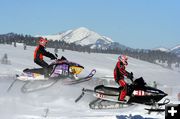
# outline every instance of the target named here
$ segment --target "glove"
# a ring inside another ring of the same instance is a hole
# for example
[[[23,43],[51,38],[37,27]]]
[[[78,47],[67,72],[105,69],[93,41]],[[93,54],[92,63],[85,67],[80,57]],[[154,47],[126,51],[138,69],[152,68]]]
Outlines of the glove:
[[[58,58],[53,55],[51,58],[51,60],[54,60]]]
[[[131,79],[131,81],[132,81],[134,77],[132,72],[128,74],[127,78]]]

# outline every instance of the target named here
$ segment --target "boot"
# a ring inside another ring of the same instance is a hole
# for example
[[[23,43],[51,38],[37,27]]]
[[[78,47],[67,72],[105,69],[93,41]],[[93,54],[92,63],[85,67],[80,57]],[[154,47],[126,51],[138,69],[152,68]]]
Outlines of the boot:
[[[124,100],[127,102],[129,101],[130,97],[131,96],[125,96]]]

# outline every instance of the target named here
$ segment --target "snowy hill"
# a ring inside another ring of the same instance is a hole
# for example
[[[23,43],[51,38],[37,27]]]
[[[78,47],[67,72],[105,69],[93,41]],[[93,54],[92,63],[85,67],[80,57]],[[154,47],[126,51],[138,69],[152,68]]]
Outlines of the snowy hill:
[[[164,117],[164,113],[161,114],[153,113],[150,115],[143,109],[147,106],[139,105],[135,105],[129,108],[120,109],[104,110],[93,110],[88,107],[90,101],[95,100],[91,95],[87,95],[78,103],[73,102],[81,92],[82,87],[93,89],[95,85],[91,85],[91,81],[87,82],[81,84],[66,86],[68,85],[63,85],[60,81],[51,87],[50,88],[35,92],[25,94],[21,92],[21,87],[26,83],[22,81],[17,81],[9,92],[7,92],[7,89],[14,80],[13,75],[21,73],[22,69],[37,67],[37,65],[33,63],[33,52],[35,48],[28,46],[27,50],[23,50],[23,46],[19,46],[15,47],[8,45],[0,45],[0,59],[7,52],[8,58],[11,62],[11,65],[0,64],[0,108],[0,118],[5,119],[64,119],[116,119],[116,115],[141,115],[144,117],[158,118],[163,119]],[[180,73],[169,70],[157,65],[135,59],[130,57],[129,60],[129,64],[127,70],[133,72],[135,77],[139,77],[142,76],[147,82],[151,82],[156,81],[159,88],[167,92],[171,101],[179,103],[177,100],[177,93],[179,93],[179,89],[180,81],[179,82]],[[95,77],[101,77],[107,76],[112,77],[114,68],[117,60],[118,55],[106,54],[101,54],[93,53],[89,54],[66,50],[65,52],[59,51],[58,55],[61,56],[62,55],[66,57],[70,60],[79,63],[85,67],[84,72],[83,70],[82,75],[87,74],[91,69],[95,68],[97,71]],[[45,60],[50,64],[51,60],[45,58]],[[52,52],[55,51],[52,49],[46,49]],[[111,78],[110,81],[115,79]],[[95,78],[92,81],[97,80]]]

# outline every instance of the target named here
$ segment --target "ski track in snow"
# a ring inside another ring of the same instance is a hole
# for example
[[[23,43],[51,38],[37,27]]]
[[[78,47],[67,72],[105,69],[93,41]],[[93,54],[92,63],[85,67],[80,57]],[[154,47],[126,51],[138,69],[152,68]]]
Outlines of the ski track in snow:
[[[142,115],[143,117],[164,118],[164,113],[159,114],[155,113],[148,115],[144,108],[148,106],[138,105],[122,109],[96,110],[89,109],[89,102],[95,99],[92,95],[86,95],[77,103],[74,102],[77,97],[81,94],[81,89],[84,88],[92,89],[95,87],[86,82],[81,84],[73,85],[62,85],[61,81],[46,89],[35,92],[27,93],[21,93],[21,87],[26,83],[22,81],[17,81],[13,86],[9,92],[6,91],[15,78],[15,74],[20,74],[23,69],[28,67],[29,68],[38,67],[33,62],[33,52],[35,48],[28,46],[27,50],[23,50],[23,46],[18,46],[15,48],[9,45],[0,45],[0,59],[6,52],[12,65],[8,65],[0,64],[0,108],[0,118],[5,119],[72,119],[70,118],[79,119],[116,119],[116,115]],[[167,97],[171,99],[171,102],[178,103],[180,102],[177,99],[177,94],[180,90],[179,91],[180,80],[179,82],[180,73],[160,67],[160,66],[146,62],[131,58],[129,58],[129,65],[127,68],[127,70],[134,73],[135,77],[144,77],[145,81],[150,82],[156,81],[160,89],[167,91],[170,95]],[[101,54],[91,53],[91,54],[65,50],[65,53],[59,50],[58,57],[64,56],[71,61],[79,63],[85,67],[85,70],[81,73],[82,76],[88,73],[93,69],[97,70],[95,77],[108,77],[107,79],[109,80],[113,78],[113,70],[116,64],[117,59],[118,55],[105,54]],[[52,52],[55,49],[46,49]],[[51,62],[49,59],[45,58],[46,61]]]

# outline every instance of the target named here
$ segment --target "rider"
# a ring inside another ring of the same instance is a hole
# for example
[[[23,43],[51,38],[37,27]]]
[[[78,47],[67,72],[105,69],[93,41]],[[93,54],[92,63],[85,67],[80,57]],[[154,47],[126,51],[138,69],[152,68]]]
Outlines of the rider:
[[[43,60],[43,56],[45,56],[51,58],[51,60],[57,59],[56,56],[55,56],[51,53],[45,50],[46,46],[46,45],[48,42],[49,41],[45,38],[40,37],[39,42],[39,44],[36,48],[34,52],[34,62],[40,66],[44,68],[45,77],[46,76],[48,76],[48,67],[49,67],[48,63],[47,63]]]
[[[128,101],[126,100],[125,99],[127,92],[127,85],[125,81],[124,80],[124,76],[125,76],[130,79],[132,80],[133,78],[133,74],[132,72],[130,73],[127,71],[125,69],[128,64],[127,59],[128,61],[128,57],[125,55],[121,55],[118,57],[118,61],[115,67],[114,72],[114,77],[115,81],[119,84],[119,86],[123,88],[122,91],[121,89],[119,95],[118,100],[121,101]]]

